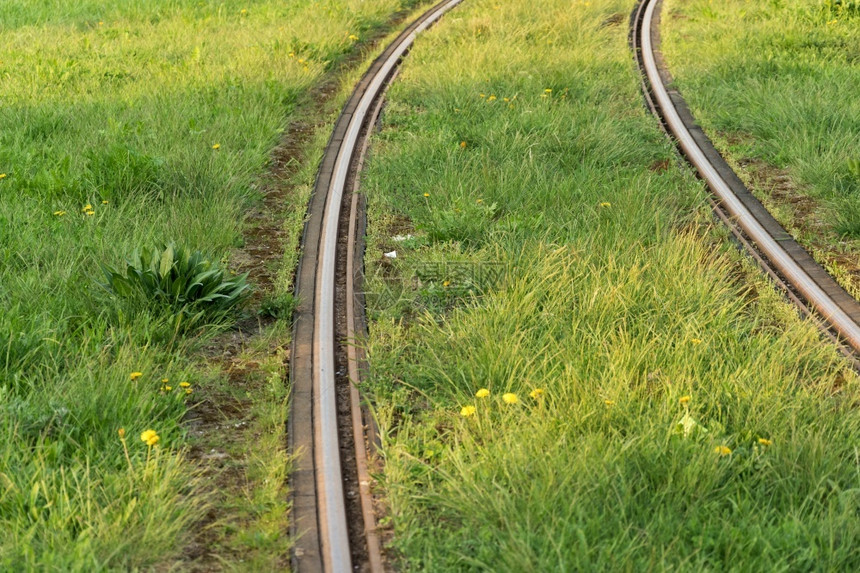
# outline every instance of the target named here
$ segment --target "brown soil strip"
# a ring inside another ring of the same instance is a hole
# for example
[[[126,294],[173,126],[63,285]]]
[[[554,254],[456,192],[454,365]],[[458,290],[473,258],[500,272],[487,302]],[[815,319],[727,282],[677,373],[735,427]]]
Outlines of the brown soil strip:
[[[851,293],[860,292],[860,258],[852,248],[856,249],[856,241],[842,241],[832,232],[830,224],[823,219],[819,203],[813,198],[804,193],[803,189],[795,182],[787,170],[778,168],[760,159],[742,157],[734,159],[733,163],[747,185],[772,212],[781,213],[780,220],[797,239],[815,254],[816,258],[825,265],[834,265],[845,274],[840,278]],[[738,135],[718,134],[731,146],[742,138]],[[731,150],[721,146],[720,152],[732,158]]]

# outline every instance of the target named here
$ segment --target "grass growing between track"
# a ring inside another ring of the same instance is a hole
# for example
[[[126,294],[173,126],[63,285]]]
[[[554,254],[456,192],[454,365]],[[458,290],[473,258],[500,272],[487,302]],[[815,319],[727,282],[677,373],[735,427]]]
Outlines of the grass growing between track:
[[[636,71],[625,40],[631,1],[542,2],[469,0],[418,41],[393,88],[365,178],[371,233],[367,254],[370,331],[370,385],[383,439],[384,477],[396,549],[406,570],[578,571],[585,570],[786,570],[853,570],[859,566],[857,441],[860,437],[859,382],[810,324],[801,321],[727,242],[725,231],[713,227],[703,188],[688,171],[675,168],[673,150],[643,108]]]
[[[670,70],[698,120],[768,208],[855,296],[860,295],[860,101],[855,95],[860,91],[860,4],[853,1],[824,0],[817,2],[795,0],[755,3],[736,1],[713,3],[696,0],[688,2],[665,1],[663,12],[664,50]]]
[[[137,569],[168,561],[182,552],[208,506],[203,479],[184,453],[190,439],[181,423],[205,392],[240,392],[217,364],[201,364],[200,349],[227,325],[210,325],[183,332],[162,308],[122,304],[99,288],[101,262],[117,266],[136,249],[170,241],[204,251],[215,261],[230,264],[246,228],[245,213],[260,200],[262,180],[271,149],[309,91],[329,67],[405,2],[394,0],[324,0],[316,2],[128,2],[64,2],[45,9],[30,2],[6,2],[0,32],[0,260],[0,502],[0,569],[93,570],[103,568]],[[272,465],[283,449],[285,399],[283,361],[252,346],[238,360],[259,362],[253,449],[248,484],[269,483],[269,491],[249,491],[245,511],[255,523],[232,546],[267,547],[268,536],[284,535],[283,512],[270,504],[282,496],[284,464]],[[288,343],[284,320],[254,343],[260,347]],[[268,310],[290,288],[288,272],[281,272],[269,295]],[[284,236],[299,236],[301,216],[289,218]],[[149,447],[140,437],[145,430],[155,430],[159,442]]]

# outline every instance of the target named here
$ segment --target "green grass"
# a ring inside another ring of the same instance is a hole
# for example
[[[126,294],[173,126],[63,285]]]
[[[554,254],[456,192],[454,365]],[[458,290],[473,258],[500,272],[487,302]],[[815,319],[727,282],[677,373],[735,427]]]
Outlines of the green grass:
[[[624,26],[632,1],[544,2],[474,0],[466,3],[418,41],[391,91],[382,133],[376,137],[364,184],[370,203],[369,277],[371,387],[383,441],[384,475],[396,555],[403,570],[573,571],[594,570],[853,570],[860,566],[857,455],[859,379],[728,243],[726,232],[712,223],[704,189],[689,171],[674,167],[674,151],[644,109]],[[515,405],[501,399],[505,392],[517,395]]]
[[[860,91],[860,10],[856,2],[790,0],[755,3],[736,1],[713,3],[697,0],[678,2],[673,0],[665,2],[663,24],[664,51],[675,80],[699,121],[779,220],[824,262],[832,262],[841,281],[855,294],[860,294],[857,272],[860,249],[860,168],[860,101],[851,95]],[[792,182],[788,185],[775,179],[779,176]]]
[[[396,0],[322,0],[313,2],[235,1],[117,2],[5,2],[0,27],[0,210],[0,424],[0,570],[61,570],[138,569],[169,561],[181,553],[208,501],[198,470],[183,457],[188,440],[181,422],[195,396],[181,391],[178,383],[188,381],[193,392],[215,379],[194,353],[228,323],[203,325],[178,336],[165,308],[141,306],[130,312],[101,287],[101,263],[118,267],[136,250],[171,242],[229,265],[231,250],[241,244],[245,213],[258,202],[270,152],[313,85],[362,38],[407,2]],[[149,449],[138,436],[149,428],[159,432],[157,448]],[[284,402],[276,400],[272,411],[258,416],[266,429],[267,417],[284,414]],[[289,272],[280,275],[273,297],[289,291]],[[285,234],[300,233],[301,217],[292,216]],[[283,468],[258,470],[280,480]],[[117,432],[125,429],[128,459]]]

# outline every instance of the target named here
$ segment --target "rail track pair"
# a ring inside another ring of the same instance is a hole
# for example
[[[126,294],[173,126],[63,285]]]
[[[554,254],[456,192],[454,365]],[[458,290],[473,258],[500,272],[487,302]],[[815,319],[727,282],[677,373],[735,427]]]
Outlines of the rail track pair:
[[[303,239],[303,251],[296,278],[296,294],[300,303],[295,315],[291,360],[292,408],[290,419],[291,450],[297,455],[297,466],[292,475],[294,553],[293,566],[299,572],[364,570],[383,571],[380,542],[375,523],[365,445],[366,424],[356,388],[361,357],[351,341],[363,330],[361,298],[356,295],[355,280],[360,280],[363,228],[362,206],[358,194],[358,177],[372,126],[379,113],[385,89],[417,36],[464,0],[443,0],[419,17],[374,61],[343,109],[324,154],[309,207]],[[631,46],[642,74],[643,91],[648,105],[681,152],[713,191],[715,211],[750,253],[805,314],[811,314],[853,357],[860,349],[860,304],[843,290],[779,224],[750,193],[694,121],[681,95],[669,87],[671,80],[660,57],[658,24],[661,0],[642,0],[631,14]]]

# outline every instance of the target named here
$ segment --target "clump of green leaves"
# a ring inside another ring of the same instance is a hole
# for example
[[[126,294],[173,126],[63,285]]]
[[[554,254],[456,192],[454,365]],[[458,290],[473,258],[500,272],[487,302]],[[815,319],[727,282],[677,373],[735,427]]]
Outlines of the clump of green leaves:
[[[277,319],[287,319],[291,317],[297,302],[292,293],[286,292],[274,295],[268,295],[264,297],[260,304],[259,314],[265,316]]]
[[[110,292],[120,298],[136,303],[140,303],[153,310],[166,312],[182,319],[187,328],[204,320],[215,323],[223,321],[250,293],[250,286],[247,282],[247,273],[233,276],[216,262],[211,261],[200,251],[191,251],[171,243],[142,251],[136,251],[126,263],[125,272],[119,271],[107,265],[102,266],[107,282],[102,285]]]

